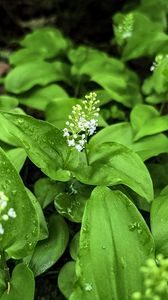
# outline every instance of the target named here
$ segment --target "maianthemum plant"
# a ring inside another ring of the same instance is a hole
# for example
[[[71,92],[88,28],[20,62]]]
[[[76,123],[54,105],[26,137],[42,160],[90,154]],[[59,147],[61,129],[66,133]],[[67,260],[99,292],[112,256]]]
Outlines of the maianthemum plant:
[[[0,98],[0,279],[0,299],[23,300],[35,300],[35,278],[48,271],[69,250],[69,260],[59,269],[58,286],[65,299],[76,300],[124,300],[139,299],[168,300],[168,179],[167,175],[168,157],[168,120],[167,111],[168,79],[167,18],[168,8],[167,1],[150,0],[142,1],[138,4],[124,7],[124,11],[113,15],[114,36],[112,43],[118,51],[116,57],[87,46],[76,46],[57,30],[49,27],[38,29],[26,35],[20,42],[20,49],[10,54],[9,59],[11,70],[3,79],[5,92]],[[22,175],[25,167],[25,160],[41,170],[40,176],[33,184],[31,190]],[[41,113],[42,119],[37,118],[37,111]]]

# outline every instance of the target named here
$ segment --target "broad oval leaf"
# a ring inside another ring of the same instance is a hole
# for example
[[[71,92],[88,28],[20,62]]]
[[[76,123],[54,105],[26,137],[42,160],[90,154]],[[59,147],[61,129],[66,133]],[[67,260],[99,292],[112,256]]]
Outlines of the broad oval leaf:
[[[18,99],[20,103],[33,108],[44,111],[46,107],[53,99],[59,98],[63,98],[68,97],[68,95],[64,90],[63,88],[56,84],[51,84],[51,85],[44,87],[37,87],[30,91],[24,94],[18,98]]]
[[[69,298],[72,292],[76,281],[75,267],[75,263],[74,261],[70,261],[66,263],[61,269],[58,276],[58,286],[63,295],[67,298],[65,299],[69,299]]]
[[[54,66],[50,63],[42,61],[37,61],[35,62],[30,62],[20,65],[16,67],[11,71],[10,72],[5,79],[5,87],[8,92],[10,92],[18,94],[26,91],[36,85],[41,85],[43,86],[49,83],[60,79],[60,75],[57,76],[57,73]]]
[[[89,166],[88,166],[82,162],[74,172],[76,179],[86,184],[95,185],[104,185],[108,186],[120,184],[123,184],[129,187],[133,190],[138,194],[143,197],[149,202],[153,199],[153,190],[152,181],[149,173],[145,165],[141,159],[138,155],[128,148],[120,144],[116,143],[104,143],[100,144],[98,148],[91,148],[89,154]]]
[[[44,121],[38,120],[29,116],[4,113],[3,115],[10,123],[10,132],[15,136],[16,136],[20,143],[24,148],[28,156],[33,162],[36,165],[47,175],[51,178],[55,180],[65,181],[69,180],[70,176],[70,171],[67,169],[72,169],[76,167],[78,163],[78,155],[77,151],[70,151],[62,132],[54,126]],[[69,159],[66,158],[69,156]]]
[[[51,58],[57,55],[61,52],[63,52],[67,49],[68,45],[68,40],[66,40],[58,29],[50,27],[45,27],[36,30],[26,35],[22,41],[21,40],[21,45],[27,48],[32,51],[34,51],[40,55],[41,55],[46,58]]]
[[[0,190],[4,192],[9,199],[9,208],[13,207],[16,212],[16,218],[11,220],[6,221],[3,225],[4,229],[4,234],[2,237],[2,246],[8,255],[8,257],[11,257],[19,259],[27,255],[32,249],[35,245],[39,237],[39,223],[37,213],[35,208],[31,200],[28,196],[23,184],[16,170],[5,154],[1,148],[0,150]]]
[[[61,216],[52,214],[54,215],[50,216],[48,224],[49,233],[49,237],[43,241],[38,242],[38,243],[35,248],[31,258],[29,262],[29,266],[32,270],[35,276],[37,276],[41,274],[51,267],[60,258],[64,252],[67,246],[69,238],[69,234],[68,227],[64,220]]]
[[[160,116],[158,111],[151,106],[147,105],[138,105],[132,110],[131,115],[131,124],[133,128],[134,132],[134,141],[136,141],[145,136],[154,135],[154,134],[162,132],[168,130],[168,116]]]
[[[10,290],[8,293],[6,290],[0,299],[3,300],[20,300],[18,299],[27,300],[33,300],[34,298],[35,285],[34,278],[32,271],[24,264],[18,264],[14,269],[12,275],[10,286]]]
[[[162,153],[167,153],[168,151],[168,138],[163,134],[158,134],[151,136],[145,137],[140,140],[135,142],[133,139],[133,131],[131,126],[128,122],[124,122],[122,123],[114,124],[107,127],[101,130],[92,137],[89,142],[89,148],[95,147],[96,148],[97,147],[104,142],[116,142],[126,146],[138,154],[142,159],[142,160],[146,160],[154,156],[158,155]]]
[[[76,266],[76,270],[78,281],[69,300],[98,300],[102,299],[113,300],[130,300],[134,291],[142,291],[143,286],[143,282],[140,268],[149,257],[154,257],[154,243],[149,230],[144,220],[134,205],[124,194],[119,191],[113,191],[106,187],[97,187],[93,192],[90,199],[87,203],[82,223],[78,258]]]
[[[154,240],[156,245],[156,249],[157,253],[161,253],[165,256],[168,257],[168,238],[167,240],[168,234],[168,217],[167,219],[168,211],[168,185],[166,188],[162,190],[162,191],[158,197],[154,199],[153,203],[152,203],[150,219],[151,217],[151,229]]]

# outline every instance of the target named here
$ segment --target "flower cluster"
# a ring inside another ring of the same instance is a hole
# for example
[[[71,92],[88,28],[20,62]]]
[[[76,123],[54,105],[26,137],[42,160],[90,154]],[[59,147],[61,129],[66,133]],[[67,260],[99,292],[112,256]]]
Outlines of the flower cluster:
[[[85,100],[81,101],[81,105],[77,104],[78,105],[73,106],[71,115],[69,115],[69,121],[66,122],[67,127],[63,129],[63,136],[67,138],[67,142],[69,147],[73,147],[80,152],[84,149],[85,145],[87,142],[87,137],[92,135],[95,133],[98,122],[99,111],[100,109],[96,107],[99,102],[100,101],[96,99],[97,96],[95,92],[91,92],[90,94],[85,96]]]
[[[141,300],[142,299],[157,300],[168,299],[168,260],[163,257],[160,253],[157,257],[156,261],[152,259],[148,259],[145,266],[141,268],[141,272],[143,273],[144,277],[145,292],[143,294],[139,292],[135,292],[133,295],[133,299]]]
[[[8,221],[9,218],[16,218],[16,213],[14,209],[12,208],[7,208],[9,200],[9,198],[5,195],[3,191],[0,191],[0,235],[3,235],[4,233],[4,231],[3,222]]]
[[[122,38],[123,40],[128,38],[132,36],[134,21],[134,17],[132,13],[127,14],[124,18],[123,21],[120,25],[119,25],[117,29],[117,33],[121,40]]]
[[[165,57],[161,54],[160,54],[156,56],[155,60],[150,68],[150,72],[151,70],[153,72],[162,62],[164,58]]]

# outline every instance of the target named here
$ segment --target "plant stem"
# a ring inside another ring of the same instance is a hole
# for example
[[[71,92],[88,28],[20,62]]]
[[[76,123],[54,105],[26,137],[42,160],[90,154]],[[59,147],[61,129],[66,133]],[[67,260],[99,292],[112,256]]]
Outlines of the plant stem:
[[[5,277],[7,292],[8,295],[10,291],[10,276],[9,269],[6,262],[5,253],[3,249],[1,249],[0,254],[1,263],[0,264],[1,265],[3,270],[4,270],[5,274]]]
[[[89,165],[89,160],[88,156],[87,143],[85,146],[85,154],[88,167]]]

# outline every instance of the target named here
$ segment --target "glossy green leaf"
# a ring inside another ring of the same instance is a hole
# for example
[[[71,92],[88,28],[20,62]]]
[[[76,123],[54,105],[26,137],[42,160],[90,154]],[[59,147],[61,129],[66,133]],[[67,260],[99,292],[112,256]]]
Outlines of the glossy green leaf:
[[[132,110],[131,115],[131,124],[133,128],[135,134],[134,139],[136,141],[145,136],[151,135],[162,132],[168,130],[168,116],[159,116],[159,112],[151,106],[147,105],[138,105]]]
[[[152,234],[154,238],[157,253],[161,253],[165,256],[167,257],[168,255],[168,238],[167,240],[168,232],[168,217],[167,219],[168,211],[168,186],[164,189],[163,189],[159,196],[155,198],[152,204],[151,211],[151,228]]]
[[[14,108],[18,105],[19,102],[17,98],[10,96],[5,95],[1,95],[0,98],[0,110],[4,110],[6,111],[10,110]]]
[[[49,237],[43,241],[38,242],[38,243],[35,248],[29,263],[29,266],[32,270],[36,277],[37,276],[41,274],[51,267],[52,265],[56,263],[59,258],[61,257],[64,252],[66,248],[68,243],[69,235],[68,227],[64,220],[61,216],[52,214],[54,215],[51,215],[48,222],[49,232]]]
[[[69,158],[67,162],[67,155],[69,155],[69,148],[63,135],[61,131],[54,126],[46,122],[27,116],[18,115],[14,114],[10,114],[4,113],[3,115],[10,123],[10,132],[16,136],[20,143],[27,153],[28,156],[36,166],[37,166],[47,175],[51,178],[55,180],[67,181],[70,177],[70,171],[67,170],[75,167],[78,163],[78,155],[77,151],[71,151]]]
[[[144,160],[146,160],[152,157],[162,153],[167,153],[168,151],[168,138],[163,134],[158,134],[151,136],[145,137],[136,142],[133,140],[134,134],[133,136],[133,131],[130,124],[126,122],[122,122],[124,123],[120,123],[108,126],[105,128],[101,130],[92,137],[89,142],[89,147],[94,148],[98,147],[101,143],[108,142],[116,142],[126,146],[135,152]]]
[[[73,182],[69,184],[69,181],[66,186],[65,191],[60,192],[55,198],[54,204],[56,208],[59,213],[60,214],[68,219],[73,222],[81,222],[82,220],[84,210],[86,203],[86,202],[90,196],[90,195],[92,188],[88,185],[89,186],[84,185],[79,182],[74,180]]]
[[[65,184],[61,182],[56,182],[48,178],[40,178],[39,180],[35,182],[34,188],[34,192],[40,204],[43,209],[48,206],[51,202],[53,202],[56,196],[64,191],[65,187]]]
[[[167,173],[168,165],[168,161],[162,161],[159,163],[156,159],[156,161],[155,163],[149,162],[147,163],[147,167],[149,171],[153,182],[155,197],[158,197],[160,193],[167,184],[168,186],[168,178]]]
[[[18,65],[33,61],[43,60],[45,57],[45,53],[41,52],[39,54],[38,49],[35,49],[35,50],[23,48],[24,49],[20,49],[11,54],[9,60],[10,60],[10,64],[15,65],[15,66]]]
[[[4,230],[4,234],[2,237],[2,246],[4,250],[5,250],[9,257],[21,258],[28,254],[32,249],[35,245],[39,237],[39,224],[37,215],[36,210],[33,204],[27,194],[23,184],[15,168],[5,154],[3,150],[0,150],[0,190],[4,192],[9,199],[9,208],[13,207],[16,212],[16,218],[8,220],[7,222],[3,223]]]
[[[15,167],[18,172],[19,173],[23,166],[25,162],[27,155],[24,149],[22,148],[13,148],[7,151],[6,152],[7,155],[10,160]]]
[[[62,79],[62,76],[60,79],[60,74],[55,70],[54,66],[50,63],[42,61],[38,61],[34,62],[28,62],[24,64],[18,66],[11,70],[7,76],[5,80],[5,87],[8,92],[10,92],[18,94],[26,91],[36,85],[41,85],[43,86],[52,82]]]
[[[48,122],[52,123],[58,128],[62,129],[66,126],[65,124],[67,120],[69,115],[70,115],[72,110],[72,106],[76,105],[77,104],[81,104],[81,100],[73,98],[69,98],[65,97],[67,98],[59,98],[54,100],[49,103],[46,109],[45,115]]]
[[[132,34],[125,44],[123,51],[123,59],[127,61],[128,60],[134,59],[139,57],[146,56],[154,55],[162,51],[163,47],[166,45],[168,37],[167,36],[163,31],[163,30],[158,23],[155,23],[146,15],[136,11],[137,12],[133,12],[134,23],[133,26],[133,30]]]
[[[34,277],[32,272],[26,265],[22,264],[18,264],[14,269],[12,275],[9,294],[6,290],[0,299],[3,300],[33,300],[34,298],[35,286]]]
[[[36,210],[39,226],[39,235],[38,240],[43,240],[47,238],[48,238],[48,229],[46,220],[41,207],[39,203],[34,195],[30,190],[26,188],[26,190],[30,199],[31,199],[32,204],[33,202],[34,207]]]
[[[138,271],[148,257],[154,257],[154,242],[147,226],[137,209],[134,205],[124,194],[117,190],[113,191],[106,187],[97,187],[93,192],[90,199],[87,203],[82,223],[78,258],[76,267],[76,271],[78,280],[70,299],[71,300],[97,300],[101,299],[130,300],[134,291],[142,291],[143,287],[141,271]]]
[[[48,104],[49,103],[55,99],[59,98],[63,98],[68,97],[68,95],[64,90],[63,88],[56,84],[51,84],[51,85],[44,87],[37,87],[34,89],[24,94],[18,98],[20,103],[33,108],[44,111],[45,109]]]
[[[75,263],[74,261],[70,261],[66,263],[61,269],[58,276],[58,286],[60,290],[67,300],[70,296],[72,292],[75,285],[76,280],[75,267]]]
[[[68,42],[63,36],[60,31],[55,28],[49,27],[45,27],[36,30],[26,35],[25,38],[21,41],[21,45],[29,49],[38,53],[44,57],[47,58],[51,58],[66,50],[68,46]]]
[[[79,242],[80,232],[77,232],[74,236],[72,240],[71,239],[70,248],[70,256],[71,254],[72,259],[76,261],[79,247]]]
[[[146,167],[143,163],[141,159],[138,155],[128,148],[120,144],[116,143],[102,143],[96,150],[91,148],[89,154],[89,166],[83,163],[79,164],[79,167],[73,172],[78,180],[86,184],[95,185],[103,185],[110,186],[119,184],[123,184],[129,187],[133,190],[138,194],[143,197],[149,202],[153,199],[153,192],[152,181],[149,173]]]

